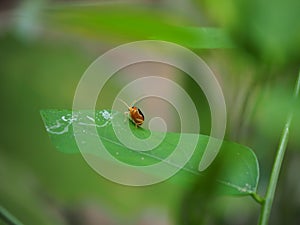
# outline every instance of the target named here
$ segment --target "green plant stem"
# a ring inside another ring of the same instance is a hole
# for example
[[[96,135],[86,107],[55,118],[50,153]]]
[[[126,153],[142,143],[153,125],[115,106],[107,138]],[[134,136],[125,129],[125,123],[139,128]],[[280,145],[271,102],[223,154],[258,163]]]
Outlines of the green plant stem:
[[[251,196],[255,201],[262,205],[264,203],[265,199],[258,194],[256,193],[252,193]]]
[[[260,218],[259,225],[267,225],[269,220],[270,215],[273,202],[276,188],[280,171],[286,148],[288,142],[289,130],[291,123],[293,115],[293,110],[291,110],[286,123],[281,137],[276,156],[271,175],[266,195],[265,200],[262,205],[261,213]],[[295,88],[294,96],[294,100],[295,102],[299,94],[300,84],[300,70],[299,72],[298,79]]]
[[[4,221],[6,224],[11,225],[23,225],[23,223],[22,223],[16,218],[11,214],[4,208],[1,205],[0,207],[0,220]]]

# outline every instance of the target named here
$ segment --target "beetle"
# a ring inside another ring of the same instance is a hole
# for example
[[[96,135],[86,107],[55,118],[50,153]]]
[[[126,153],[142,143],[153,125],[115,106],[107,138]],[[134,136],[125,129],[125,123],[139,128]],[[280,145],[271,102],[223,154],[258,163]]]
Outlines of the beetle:
[[[129,115],[130,115],[131,120],[133,121],[136,126],[137,129],[137,127],[142,125],[144,121],[144,116],[140,109],[133,105],[137,101],[134,101],[131,105],[133,106],[129,106],[126,102],[121,99],[118,99],[128,108],[128,112],[123,113]]]

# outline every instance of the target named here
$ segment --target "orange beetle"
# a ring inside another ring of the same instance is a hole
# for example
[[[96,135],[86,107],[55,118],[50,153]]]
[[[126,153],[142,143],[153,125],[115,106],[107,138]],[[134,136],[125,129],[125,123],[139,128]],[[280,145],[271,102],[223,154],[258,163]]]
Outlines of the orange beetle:
[[[136,127],[141,126],[143,124],[144,120],[144,116],[140,109],[134,106],[128,106],[127,103],[120,99],[118,99],[122,102],[128,107],[128,112],[126,112],[124,113],[130,115],[132,121],[135,123]],[[135,101],[134,103],[131,104],[134,105]]]

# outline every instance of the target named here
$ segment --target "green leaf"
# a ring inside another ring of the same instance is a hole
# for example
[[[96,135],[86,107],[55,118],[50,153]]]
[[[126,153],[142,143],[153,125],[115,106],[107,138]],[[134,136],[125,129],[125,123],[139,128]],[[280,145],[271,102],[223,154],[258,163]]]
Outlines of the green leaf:
[[[178,15],[172,15],[167,12],[160,12],[140,7],[116,6],[105,6],[80,7],[59,7],[46,11],[44,14],[45,21],[49,24],[54,25],[55,28],[59,27],[65,31],[76,33],[89,38],[100,39],[112,42],[125,42],[149,39],[154,39],[168,41],[192,48],[210,49],[221,48],[232,48],[233,44],[224,30],[216,28],[190,27],[191,22],[183,19],[178,19]]]
[[[76,115],[81,112],[66,110],[60,110],[50,109],[41,111],[41,115],[44,121],[46,129],[53,143],[57,149],[65,153],[81,153],[76,142],[73,127],[74,124],[81,129],[76,131],[76,136],[84,135],[93,136],[89,128],[96,127],[99,137],[103,144],[110,154],[118,160],[131,165],[142,166],[154,164],[163,161],[176,168],[178,166],[165,160],[174,150],[180,139],[183,135],[187,140],[191,140],[191,142],[185,143],[180,151],[184,153],[186,149],[191,148],[190,144],[194,140],[198,140],[195,151],[189,161],[169,180],[183,184],[190,182],[199,177],[211,176],[217,172],[215,179],[222,194],[247,195],[255,193],[257,186],[259,175],[258,161],[252,150],[247,147],[234,143],[224,141],[221,148],[220,152],[215,160],[209,168],[203,172],[198,172],[198,165],[210,137],[205,135],[188,133],[173,133],[169,132],[165,133],[152,131],[138,127],[137,129],[133,123],[129,123],[129,127],[132,133],[124,131],[128,123],[124,123],[124,114],[114,111],[105,110],[95,111],[88,111],[95,115],[95,118],[88,117],[83,120]],[[160,139],[163,135],[162,141],[150,151],[138,151],[132,150],[127,147],[117,138],[116,134],[121,132],[130,142],[133,134],[142,140],[151,136],[151,141],[148,140],[145,146]],[[90,146],[86,153],[90,153],[102,158],[102,155],[95,151],[96,146]],[[86,139],[87,145],[89,140]]]

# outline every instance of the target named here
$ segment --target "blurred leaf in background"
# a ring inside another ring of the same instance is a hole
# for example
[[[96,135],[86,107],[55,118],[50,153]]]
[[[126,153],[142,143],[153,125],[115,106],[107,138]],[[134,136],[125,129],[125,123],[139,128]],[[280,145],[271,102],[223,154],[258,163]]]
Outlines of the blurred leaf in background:
[[[215,0],[211,1],[205,1],[206,8],[209,14],[218,23],[228,29],[236,43],[258,60],[270,64],[277,67],[298,63],[300,58],[300,29],[299,31],[300,23],[298,18],[299,14],[300,2],[297,0],[289,0],[285,1],[277,0],[268,0],[264,1],[258,0],[251,1],[243,0],[231,0],[227,1],[219,0]]]
[[[194,48],[202,48],[206,49],[217,48],[232,48],[233,44],[227,34],[222,29],[212,28],[205,28],[195,27],[193,21],[181,17],[165,10],[154,9],[139,5],[135,7],[124,5],[104,5],[91,7],[87,6],[81,7],[55,7],[44,12],[43,16],[49,26],[61,29],[81,35],[88,38],[105,41],[111,43],[121,43],[140,40],[151,39],[155,39],[169,41],[180,44],[187,47]]]

